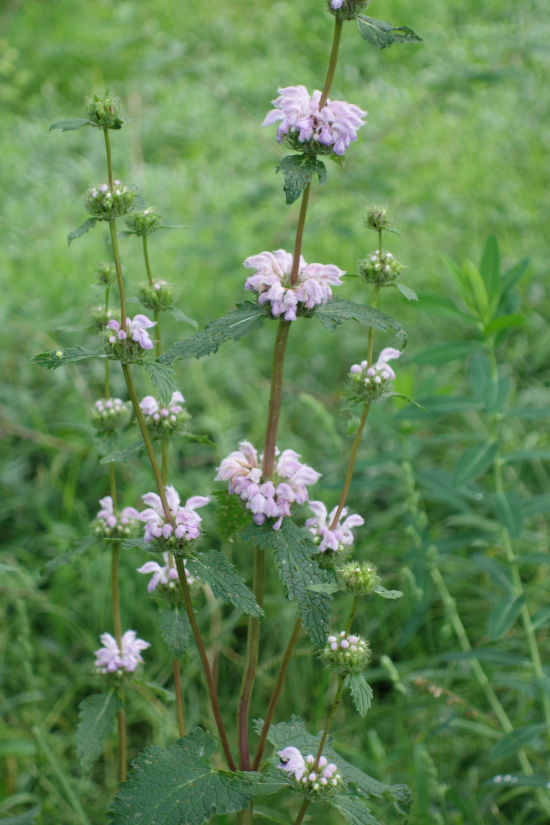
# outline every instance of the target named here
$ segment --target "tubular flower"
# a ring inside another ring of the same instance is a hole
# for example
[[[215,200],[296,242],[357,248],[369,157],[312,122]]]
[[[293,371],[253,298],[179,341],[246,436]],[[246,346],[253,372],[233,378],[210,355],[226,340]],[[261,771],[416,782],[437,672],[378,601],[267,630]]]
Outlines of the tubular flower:
[[[391,390],[391,382],[396,378],[395,373],[387,362],[399,358],[401,354],[399,350],[389,347],[381,351],[377,362],[369,368],[367,360],[354,365],[350,369],[350,386],[355,396],[362,398],[366,401],[370,401],[388,394]]]
[[[279,530],[284,516],[291,517],[291,505],[295,502],[300,505],[308,501],[309,496],[307,487],[317,482],[322,475],[299,461],[300,456],[294,450],[286,449],[281,455],[277,449],[278,460],[273,478],[267,481],[263,481],[261,465],[263,458],[248,441],[239,442],[240,450],[233,452],[222,461],[215,481],[229,481],[229,494],[236,494],[246,503],[246,507],[252,512],[254,522],[259,525],[263,524],[267,518],[276,519],[272,529]]]
[[[140,652],[148,648],[150,644],[138,638],[136,632],[132,630],[127,630],[122,637],[120,650],[114,637],[107,633],[102,634],[99,639],[104,646],[95,652],[96,659],[95,666],[98,672],[104,674],[116,673],[117,676],[122,676],[124,672],[133,673],[139,664],[144,662]]]
[[[143,398],[139,405],[142,411],[148,429],[153,438],[160,439],[180,434],[185,431],[185,427],[191,417],[187,411],[180,405],[186,402],[183,396],[179,391],[175,391],[168,407],[162,407],[154,396],[147,396]]]
[[[311,310],[316,306],[326,303],[332,296],[331,286],[342,286],[341,276],[346,273],[332,264],[325,265],[316,263],[308,265],[301,256],[297,283],[292,287],[290,277],[294,256],[281,249],[273,252],[263,252],[257,255],[248,257],[244,262],[243,266],[256,270],[255,274],[247,278],[244,289],[258,292],[258,304],[271,303],[272,316],[277,317],[284,314],[285,321],[294,321],[297,317],[298,303],[303,305],[300,309]]]
[[[151,311],[157,311],[166,310],[172,307],[174,299],[174,293],[173,286],[167,281],[160,279],[155,279],[152,285],[145,283],[141,284],[138,289],[138,299],[141,304]]]
[[[320,501],[311,501],[308,505],[315,515],[304,523],[309,528],[314,537],[314,541],[319,547],[319,551],[330,556],[337,553],[341,555],[348,555],[355,540],[351,528],[363,525],[365,520],[359,515],[348,516],[342,524],[340,519],[346,516],[348,511],[344,508],[336,526],[330,529],[338,508],[334,508],[328,517],[325,504]]]
[[[125,537],[129,537],[135,534],[137,522],[140,518],[140,514],[134,507],[127,507],[122,510],[117,518],[114,510],[112,496],[106,496],[99,501],[101,508],[98,512],[96,518],[92,524],[95,534],[103,538]]]
[[[121,399],[113,398],[96,400],[91,416],[92,423],[97,430],[103,432],[111,432],[118,428],[127,424],[131,415],[129,408],[124,403]]]
[[[169,552],[163,552],[163,558],[165,563],[163,567],[158,563],[154,561],[148,561],[141,567],[137,569],[137,572],[143,574],[153,574],[150,579],[147,588],[149,593],[155,591],[159,584],[164,588],[171,590],[175,589],[178,578],[178,573],[176,567],[170,564]],[[187,582],[190,587],[196,581],[186,568],[185,570]]]
[[[180,498],[174,487],[170,485],[165,487],[167,501],[173,521],[173,525],[166,520],[164,511],[160,497],[155,493],[148,493],[142,496],[144,503],[150,506],[139,514],[140,520],[146,523],[144,538],[146,543],[164,540],[162,550],[167,542],[170,550],[179,556],[178,549],[183,549],[184,544],[199,538],[202,519],[194,510],[209,504],[209,497],[195,496],[188,499],[184,506],[181,506]]]
[[[342,631],[338,636],[332,635],[328,636],[327,643],[319,657],[327,668],[333,672],[343,675],[350,673],[361,673],[367,666],[371,658],[371,652],[368,643],[356,635]]]
[[[330,154],[343,155],[353,141],[357,141],[357,130],[366,124],[362,119],[368,114],[355,105],[342,101],[327,101],[326,105],[320,110],[321,91],[316,90],[311,97],[306,88],[302,85],[294,87],[278,88],[279,96],[272,103],[274,107],[265,118],[262,125],[268,126],[280,121],[277,133],[277,140],[280,144],[286,140],[291,147],[302,151],[306,150],[313,154]]]
[[[132,319],[126,318],[126,330],[122,329],[120,323],[112,318],[103,330],[105,340],[104,345],[107,356],[112,359],[126,362],[139,361],[145,352],[153,349],[153,343],[147,330],[155,326],[157,322],[151,321],[146,315],[138,314]]]
[[[341,776],[338,772],[337,766],[333,763],[329,764],[326,757],[321,756],[317,767],[315,769],[315,757],[310,753],[304,758],[297,748],[291,746],[277,752],[280,760],[278,768],[286,772],[295,780],[296,786],[295,790],[302,795],[317,799],[335,794],[341,790],[343,785]]]
[[[360,279],[367,283],[373,283],[382,286],[389,284],[393,284],[399,281],[406,267],[393,257],[392,253],[388,252],[380,254],[380,251],[376,251],[367,256],[365,259],[358,261],[358,272]]]
[[[108,221],[115,219],[130,212],[134,209],[138,193],[134,187],[128,186],[119,180],[114,180],[112,188],[108,183],[104,183],[91,186],[84,196],[86,210],[96,219]]]

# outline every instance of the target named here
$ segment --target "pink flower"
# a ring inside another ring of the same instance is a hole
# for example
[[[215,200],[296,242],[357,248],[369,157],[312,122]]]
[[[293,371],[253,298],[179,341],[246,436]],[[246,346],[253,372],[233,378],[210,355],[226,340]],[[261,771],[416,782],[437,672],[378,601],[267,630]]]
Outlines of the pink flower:
[[[278,768],[294,776],[297,781],[300,781],[306,772],[306,764],[302,755],[298,749],[294,747],[288,747],[276,753],[280,758],[280,762]]]
[[[319,546],[320,553],[329,550],[336,552],[344,547],[353,545],[354,539],[351,528],[364,525],[364,519],[358,515],[351,515],[341,524],[341,518],[347,516],[347,508],[343,509],[337,524],[332,530],[331,526],[338,508],[334,508],[328,517],[325,504],[320,501],[313,501],[308,504],[315,516],[305,521],[305,526],[309,528]]]
[[[139,406],[145,416],[153,416],[157,413],[162,412],[161,408],[157,399],[153,396],[147,396],[142,399]],[[178,391],[173,393],[168,409],[164,411],[164,415],[168,415],[170,413],[177,414],[183,411],[183,408],[179,405],[186,402],[182,394]]]
[[[279,97],[273,101],[274,109],[269,112],[262,125],[269,126],[281,120],[277,133],[277,139],[279,143],[283,142],[289,133],[294,133],[301,144],[312,141],[331,148],[336,155],[343,155],[351,142],[357,140],[357,130],[366,124],[362,119],[368,114],[355,105],[342,101],[327,101],[323,108],[319,109],[322,93],[317,89],[311,97],[304,86],[279,88]],[[333,8],[340,8],[342,4],[335,6],[333,0]]]
[[[120,329],[120,323],[113,319],[107,324],[107,329],[114,330],[121,341],[130,336],[133,341],[138,343],[145,350],[152,350],[153,344],[146,330],[155,326],[157,322],[152,321],[143,314],[137,314],[133,319],[127,318],[126,327],[126,331]],[[111,339],[113,336],[108,340],[112,343]]]
[[[258,292],[258,304],[270,303],[273,317],[283,315],[286,321],[296,321],[298,304],[302,302],[308,310],[327,302],[332,296],[331,286],[342,285],[341,276],[346,273],[334,265],[307,264],[301,256],[297,283],[292,287],[290,280],[293,259],[292,255],[281,249],[273,252],[264,252],[248,258],[244,261],[244,266],[256,270],[255,274],[248,277],[245,283],[245,289]]]
[[[118,526],[122,525],[127,526],[131,520],[135,520],[139,519],[139,513],[134,507],[126,507],[120,513],[118,519],[114,511],[112,496],[106,496],[99,501],[101,508],[97,513],[96,518],[100,525],[106,533],[110,533]]]
[[[137,572],[143,574],[153,574],[148,584],[147,590],[150,593],[155,590],[159,583],[164,586],[174,587],[175,581],[178,581],[178,573],[176,568],[173,564],[170,566],[169,552],[164,552],[163,556],[165,564],[162,566],[158,563],[154,561],[148,561],[141,567],[137,569]],[[186,578],[189,585],[194,584],[194,579],[186,568],[185,570]],[[184,558],[183,563],[186,563]]]
[[[389,366],[388,361],[397,359],[401,356],[401,351],[388,347],[381,352],[376,363],[372,367],[368,367],[368,362],[365,360],[358,364],[354,364],[350,369],[350,375],[360,375],[366,385],[373,383],[380,384],[384,381],[391,380],[395,380],[396,376],[394,370]]]
[[[210,499],[206,497],[196,496],[189,498],[182,508],[180,498],[174,487],[170,485],[165,487],[167,501],[174,525],[170,524],[166,519],[160,496],[155,493],[148,493],[142,496],[144,503],[150,506],[139,514],[140,520],[146,523],[144,538],[145,542],[149,542],[157,538],[169,538],[174,533],[176,540],[188,540],[198,538],[200,534],[200,525],[202,520],[195,510],[208,504]]]
[[[138,665],[144,661],[140,652],[148,648],[150,644],[138,638],[136,632],[132,630],[127,630],[122,637],[120,650],[114,637],[108,633],[104,633],[100,637],[103,647],[95,652],[96,659],[95,664],[97,671],[104,674],[125,671],[129,673],[134,672]]]

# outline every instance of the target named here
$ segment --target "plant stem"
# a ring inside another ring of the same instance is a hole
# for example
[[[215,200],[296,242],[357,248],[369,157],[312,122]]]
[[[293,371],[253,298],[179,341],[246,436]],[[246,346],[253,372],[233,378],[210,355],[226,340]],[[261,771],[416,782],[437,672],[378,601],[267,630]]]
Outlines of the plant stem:
[[[125,294],[122,271],[120,262],[120,258],[116,228],[116,221],[114,220],[109,221],[109,226],[113,252],[114,261],[116,270],[120,297],[121,321],[121,329],[126,331],[126,303]]]
[[[249,615],[248,624],[246,660],[238,707],[237,716],[239,743],[239,765],[241,770],[251,771],[248,735],[248,717],[252,693],[255,680],[259,653],[260,633],[260,622],[258,618]],[[266,562],[266,551],[255,546],[254,553],[253,592],[258,604],[262,608],[265,594]]]
[[[367,345],[368,355],[367,359],[368,361],[368,367],[372,366],[373,360],[373,351],[374,331],[374,327],[370,326],[368,332],[368,347]],[[376,308],[380,291],[380,285],[375,285],[373,292],[373,295],[371,303],[371,307]]]
[[[270,700],[261,732],[257,751],[252,768],[256,772],[259,768],[265,747],[269,730],[272,723],[277,703],[281,693],[286,675],[287,669],[300,634],[302,623],[299,615],[296,620],[292,634],[286,648],[280,667],[275,686],[272,694]]]
[[[291,285],[293,286],[297,283],[299,272],[299,268],[302,246],[303,236],[311,188],[311,180],[306,186],[303,193],[297,228],[293,256],[293,260],[290,278]]]
[[[294,825],[301,825],[305,815],[310,803],[310,799],[304,799],[300,808],[299,812],[295,821]]]
[[[335,18],[335,26],[332,46],[328,70],[319,105],[319,109],[321,109],[325,106],[333,83],[338,59],[343,23],[342,19]]]
[[[106,149],[108,174],[109,186],[112,190],[113,186],[113,179],[112,164],[111,151],[109,130],[104,128],[104,133]]]
[[[338,686],[332,708],[323,732],[314,765],[313,770],[316,771],[319,765],[319,761],[321,757],[328,735],[339,705],[340,703],[344,685],[345,675],[340,675]]]
[[[177,556],[176,561],[180,589],[187,614],[197,646],[201,660],[214,716],[220,737],[222,748],[231,771],[235,771],[236,767],[231,754],[217,698],[211,671],[205,648],[196,619],[192,603],[189,587],[187,582],[183,560]]]
[[[125,706],[117,712],[118,753],[118,779],[119,783],[127,780],[127,742],[126,719]],[[124,706],[125,696],[124,687],[118,688],[118,695]]]
[[[353,600],[349,618],[345,631],[347,635],[351,629],[358,605],[359,597],[356,595]]]
[[[153,281],[149,259],[147,235],[143,235],[143,250],[145,265],[150,286],[153,287]],[[156,344],[157,358],[161,356],[162,350],[161,339],[160,324],[159,320],[160,314],[156,309],[154,312],[154,317],[157,324],[156,328],[157,340]]]
[[[329,529],[333,530],[337,525],[346,502],[353,475],[354,468],[357,455],[362,434],[367,418],[370,407],[370,403],[365,403],[363,407],[362,413],[359,425],[356,431],[344,483],[337,510],[331,525]]]
[[[271,389],[264,446],[263,471],[263,481],[270,479],[273,473],[278,425],[282,400],[283,377],[285,352],[291,323],[281,318],[278,326],[273,355],[271,379]]]
[[[110,398],[110,390],[109,359],[105,359],[105,371],[104,394],[105,398],[108,399]],[[105,295],[105,305],[106,315],[108,315],[109,303],[110,287],[107,285]]]

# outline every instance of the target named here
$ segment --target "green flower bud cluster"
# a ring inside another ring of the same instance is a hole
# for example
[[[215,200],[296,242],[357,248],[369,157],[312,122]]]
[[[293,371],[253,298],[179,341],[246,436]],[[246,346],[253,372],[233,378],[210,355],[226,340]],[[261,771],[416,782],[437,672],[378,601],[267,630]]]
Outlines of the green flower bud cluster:
[[[86,98],[84,110],[86,116],[90,123],[100,129],[110,129],[117,130],[121,128],[124,122],[122,118],[123,112],[123,105],[119,98],[111,96],[106,92],[104,96],[100,97],[96,95]]]
[[[131,412],[128,406],[120,399],[116,398],[112,399],[101,399],[95,402],[94,408],[91,415],[91,422],[96,429],[101,432],[112,432],[118,428],[126,426],[129,422],[131,417]]]
[[[382,254],[377,250],[358,262],[358,274],[361,280],[365,282],[383,286],[397,282],[401,277],[405,267],[403,264],[393,257],[392,253],[388,252]]]
[[[157,311],[168,310],[173,306],[174,294],[173,286],[170,283],[160,279],[155,279],[152,285],[145,283],[140,284],[138,288],[138,298],[141,304],[152,311]]]
[[[151,234],[159,228],[161,221],[161,216],[156,213],[150,206],[144,210],[133,213],[130,217],[126,218],[125,222],[131,232],[139,236],[143,236]]]
[[[128,337],[124,340],[120,340],[113,335],[113,331],[105,326],[102,331],[103,343],[104,350],[109,360],[121,361],[123,363],[137,363],[141,364],[148,351],[143,349],[139,343]]]
[[[92,533],[99,538],[104,539],[114,539],[135,538],[143,527],[136,519],[123,517],[118,518],[115,526],[111,527],[104,518],[95,518],[91,524]]]
[[[345,20],[350,20],[354,19],[362,12],[366,9],[370,2],[370,0],[344,0],[340,8],[337,9],[333,8],[331,0],[326,0],[327,10],[338,19]]]
[[[91,311],[91,316],[95,327],[100,330],[104,328],[112,319],[119,321],[120,319],[120,311],[117,309],[106,309],[105,306],[96,306]]]
[[[368,368],[367,362],[361,362],[361,372],[350,372],[348,379],[348,385],[353,397],[366,403],[370,403],[391,394],[393,390],[393,379],[387,371],[385,363],[380,366],[376,363],[372,368]]]
[[[84,197],[86,209],[91,215],[99,220],[109,221],[127,214],[134,208],[137,195],[135,188],[125,184],[118,180],[114,180],[112,189],[107,183],[90,186]]]
[[[305,775],[299,780],[294,777],[293,787],[297,793],[314,801],[321,802],[343,792],[344,786],[341,775],[338,771],[338,766],[334,763],[328,763],[327,757],[321,756],[318,767],[314,767],[315,759],[312,754],[308,754],[305,759]]]
[[[388,216],[386,207],[382,206],[375,205],[369,206],[363,222],[366,227],[376,231],[386,230],[393,226],[395,222],[395,219]]]
[[[167,438],[180,436],[184,434],[191,419],[191,415],[178,403],[174,403],[174,399],[168,408],[160,407],[152,397],[147,397],[140,405],[142,410],[147,429],[153,440],[160,440]],[[144,407],[144,401],[151,401],[148,405]]]
[[[370,594],[380,583],[380,578],[377,574],[377,568],[369,562],[364,562],[350,561],[343,565],[338,570],[338,578],[344,589],[348,592],[356,596]]]
[[[363,640],[358,636],[341,631],[338,636],[330,635],[325,646],[319,657],[326,668],[337,674],[360,673],[365,670],[371,658],[371,651],[367,642]]]
[[[117,279],[116,268],[114,264],[102,263],[95,270],[99,284],[108,287],[115,283]]]

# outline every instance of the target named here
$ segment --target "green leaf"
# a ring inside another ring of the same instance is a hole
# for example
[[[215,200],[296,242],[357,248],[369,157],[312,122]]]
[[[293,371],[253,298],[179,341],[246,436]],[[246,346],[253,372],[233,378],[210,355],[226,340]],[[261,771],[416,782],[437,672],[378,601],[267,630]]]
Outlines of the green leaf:
[[[174,307],[169,311],[175,319],[181,322],[186,323],[190,325],[196,329],[198,329],[198,323],[193,319],[187,317],[179,308]]]
[[[400,26],[396,27],[388,23],[361,14],[356,17],[360,34],[365,40],[377,49],[383,49],[389,47],[394,43],[401,43],[405,42],[416,43],[423,42],[422,38],[417,35],[414,31],[407,26]]]
[[[485,402],[487,385],[492,379],[491,366],[489,360],[485,354],[478,353],[472,356],[470,364],[470,369],[469,373],[470,383],[475,394],[481,401]]]
[[[517,728],[512,732],[503,736],[495,746],[490,754],[489,759],[496,760],[510,756],[530,742],[535,738],[540,736],[546,731],[548,726],[544,723],[536,723]]]
[[[185,661],[186,653],[190,643],[191,631],[189,621],[184,609],[179,604],[172,607],[163,606],[159,607],[160,621],[160,628],[161,634],[172,656],[181,661]]]
[[[224,491],[216,491],[211,494],[216,501],[217,531],[222,541],[230,541],[235,534],[241,530],[243,530],[252,522],[252,515],[238,495],[229,494],[226,490]]]
[[[475,553],[472,557],[473,562],[487,573],[496,585],[500,587],[511,596],[516,597],[516,592],[515,587],[511,579],[508,568],[496,560],[480,553]]]
[[[254,595],[236,569],[227,558],[223,552],[211,550],[206,553],[200,553],[195,557],[187,559],[186,566],[194,577],[198,577],[209,584],[215,597],[220,599],[225,603],[231,603],[245,611],[246,613],[261,619],[264,615],[264,611],[257,603]]]
[[[207,324],[204,330],[180,342],[175,343],[169,350],[160,357],[159,362],[168,365],[179,359],[187,359],[191,357],[200,358],[216,352],[221,344],[229,340],[237,340],[248,335],[262,326],[263,321],[266,317],[266,309],[255,304],[244,302],[238,305],[238,309],[231,312],[226,315]]]
[[[546,625],[550,619],[550,605],[546,605],[538,609],[533,613],[532,618],[532,624],[534,629]]]
[[[496,304],[500,291],[500,251],[498,241],[495,235],[491,234],[487,239],[480,267],[480,273],[483,279],[489,300],[490,304]]]
[[[417,309],[427,314],[445,318],[452,320],[459,320],[471,324],[478,324],[477,319],[461,310],[455,305],[453,301],[435,294],[427,293],[421,293],[418,297],[419,303]]]
[[[470,397],[463,397],[455,396],[451,397],[441,396],[430,396],[432,397],[418,399],[421,403],[421,411],[411,410],[407,408],[398,413],[395,420],[422,420],[427,417],[434,418],[455,413],[462,413],[474,410],[481,410],[484,406]]]
[[[169,365],[157,360],[153,362],[144,362],[145,371],[150,374],[153,385],[158,389],[159,395],[159,399],[164,406],[168,408],[173,394],[177,388],[175,374]]]
[[[521,261],[502,276],[501,291],[503,293],[513,288],[519,281],[529,266],[530,260],[531,259],[527,258]]]
[[[331,612],[331,595],[325,592],[317,593],[310,589],[310,585],[331,583],[329,573],[320,567],[313,557],[319,550],[312,540],[311,534],[307,529],[298,527],[288,518],[284,518],[279,531],[273,530],[271,523],[267,522],[260,526],[253,524],[240,534],[244,541],[251,541],[262,549],[272,548],[280,577],[287,589],[289,600],[297,599],[299,612],[304,628],[311,638],[319,647],[325,645],[328,632],[328,623]]]
[[[72,549],[59,555],[48,561],[42,572],[48,574],[71,562],[75,556],[83,554],[88,551],[95,542],[97,538],[89,536],[79,541],[78,541]]]
[[[338,810],[345,818],[350,825],[379,825],[379,821],[372,815],[369,809],[360,797],[346,794],[337,794],[336,796],[328,799],[328,804]]]
[[[507,376],[500,376],[495,379],[491,378],[487,383],[485,394],[485,410],[488,415],[496,413],[502,413],[508,399],[511,389],[511,379]]]
[[[30,363],[50,369],[55,369],[68,364],[74,362],[91,358],[105,358],[106,356],[102,347],[96,350],[88,350],[78,346],[73,348],[61,349],[47,352],[39,354],[30,359]]]
[[[501,459],[503,463],[516,463],[524,461],[539,460],[550,460],[550,450],[538,449],[533,450],[518,450],[503,456]]]
[[[127,448],[116,449],[108,454],[100,460],[100,464],[123,463],[131,461],[139,458],[145,449],[145,444],[142,438],[133,442]]]
[[[494,442],[488,441],[480,444],[475,444],[471,447],[467,448],[459,459],[454,469],[452,481],[454,487],[459,487],[472,481],[487,470],[492,464],[498,452],[499,446]]]
[[[373,690],[367,682],[362,674],[348,673],[344,682],[344,686],[349,688],[355,707],[363,719],[371,706],[371,701],[373,697]]]
[[[182,436],[192,442],[198,443],[216,448],[217,450],[218,446],[208,435],[188,433],[183,433]]]
[[[0,563],[0,572],[2,573],[19,572],[18,568],[7,565],[3,563]]]
[[[209,760],[218,746],[213,737],[197,727],[194,731],[164,750],[156,746],[146,748],[133,763],[133,767],[128,780],[121,784],[110,808],[109,816],[111,825],[192,825],[198,825],[211,819],[214,814],[232,814],[244,809],[258,791],[263,775],[252,772],[232,772],[214,769]]]
[[[287,205],[290,205],[298,199],[307,185],[312,180],[312,175],[316,173],[318,176],[320,185],[327,181],[327,171],[323,162],[314,157],[303,154],[299,154],[285,157],[279,164],[276,170],[277,174],[280,170],[285,177],[284,189]]]
[[[77,755],[85,772],[91,771],[94,763],[101,755],[106,737],[112,730],[117,712],[122,709],[123,705],[113,689],[112,690],[91,696],[83,700],[79,706],[79,724],[76,731]]]
[[[542,513],[549,512],[550,510],[550,493],[546,493],[531,498],[523,502],[523,511],[525,516],[531,516]]]
[[[508,492],[504,493],[496,493],[494,499],[496,514],[499,521],[505,528],[513,538],[519,539],[523,531],[523,507],[521,498],[514,492]]]
[[[49,132],[59,129],[63,131],[68,131],[77,130],[87,125],[94,125],[91,121],[86,118],[69,118],[53,123],[49,128]]]
[[[513,327],[522,326],[525,322],[524,317],[518,313],[508,314],[499,316],[486,325],[483,330],[483,334],[488,337],[500,331]]]
[[[176,700],[176,694],[172,691],[169,690],[154,682],[149,682],[143,681],[135,678],[132,680],[133,684],[141,685],[147,688],[154,693],[156,693],[162,697],[166,701],[172,702]]]
[[[90,229],[94,228],[99,219],[95,218],[88,218],[82,225],[75,230],[69,233],[67,237],[68,244],[69,246],[75,240],[81,237],[85,234],[89,232]]]
[[[480,350],[483,345],[481,342],[469,341],[450,341],[445,343],[436,345],[428,348],[415,355],[412,360],[418,364],[427,365],[437,365],[449,363],[453,361],[465,358]]]
[[[395,285],[398,290],[410,301],[418,301],[419,299],[417,295],[413,290],[406,286],[400,283],[396,283]]]
[[[537,419],[550,417],[550,407],[545,408],[519,408],[506,411],[506,416],[511,416],[529,420],[537,420]]]
[[[348,422],[348,435],[354,434],[357,430],[360,424],[360,418],[356,416],[352,415]]]
[[[396,590],[388,590],[381,585],[378,585],[373,591],[385,599],[389,599],[393,600],[403,597],[403,592]]]
[[[343,759],[333,746],[330,735],[326,741],[323,753],[329,761],[337,764],[338,770],[349,793],[356,793],[365,798],[374,797],[390,801],[398,811],[403,812],[400,806],[409,807],[412,801],[411,791],[405,785],[399,784],[390,786],[374,779]],[[283,722],[270,726],[268,734],[268,741],[274,745],[275,751],[288,746],[296,747],[304,757],[317,752],[323,732],[319,732],[315,737],[307,731],[304,721],[293,715],[288,722]],[[256,732],[260,733],[264,720],[255,720],[254,725]]]
[[[546,565],[550,565],[550,553],[534,553],[532,554],[527,554],[515,557],[516,563],[527,563],[540,565],[542,564]]]
[[[142,538],[129,538],[122,540],[121,545],[122,549],[130,551],[136,549],[141,550],[147,552],[151,552],[151,543],[146,541]]]
[[[41,805],[40,803],[22,814],[0,819],[0,823],[3,825],[31,825],[39,814],[41,809]]]
[[[280,816],[274,816],[280,812],[276,811],[272,812],[268,809],[263,808],[255,804],[254,809],[254,815],[260,818],[268,820],[277,823],[277,825],[290,825],[290,823],[286,820],[281,819]]]
[[[499,599],[495,604],[488,623],[488,634],[491,641],[495,641],[504,636],[513,625],[518,617],[525,602],[525,596],[511,596],[504,599]]]
[[[357,304],[349,300],[333,297],[324,305],[320,305],[314,310],[314,315],[329,331],[334,331],[339,325],[350,320],[355,320],[362,324],[385,332],[389,329],[393,330],[396,336],[406,343],[407,335],[401,324],[394,319],[375,308]]]
[[[331,594],[339,591],[343,589],[336,583],[334,582],[320,582],[322,583],[312,584],[308,585],[307,589],[313,591],[311,592],[320,593]]]

